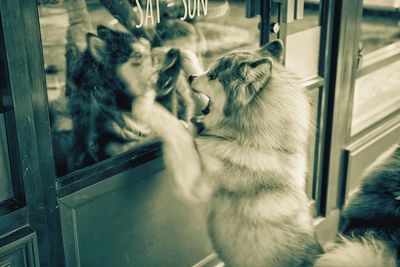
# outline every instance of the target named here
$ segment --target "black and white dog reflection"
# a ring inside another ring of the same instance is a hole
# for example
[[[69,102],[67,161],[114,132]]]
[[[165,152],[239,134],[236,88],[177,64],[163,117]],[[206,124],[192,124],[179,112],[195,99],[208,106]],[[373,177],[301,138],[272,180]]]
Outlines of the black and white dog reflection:
[[[74,45],[69,46],[67,50],[67,87],[66,94],[69,99],[69,107],[73,122],[72,145],[72,158],[69,171],[78,169],[128,150],[150,134],[149,129],[135,119],[131,112],[131,106],[134,96],[131,88],[155,88],[158,94],[157,101],[181,119],[186,119],[191,116],[191,105],[184,105],[190,101],[189,87],[182,82],[179,50],[173,49],[166,51],[158,66],[154,66],[149,42],[143,38],[138,38],[127,32],[118,32],[103,26],[98,26],[96,35],[91,33],[87,33],[87,49],[82,55]]]

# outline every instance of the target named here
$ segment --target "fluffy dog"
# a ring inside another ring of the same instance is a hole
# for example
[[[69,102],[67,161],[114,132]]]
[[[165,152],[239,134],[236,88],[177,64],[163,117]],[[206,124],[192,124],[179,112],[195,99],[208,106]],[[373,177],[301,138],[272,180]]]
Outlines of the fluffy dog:
[[[189,198],[209,202],[208,229],[215,250],[228,267],[261,267],[312,266],[315,257],[321,250],[314,237],[313,225],[305,192],[306,153],[310,124],[310,107],[297,78],[281,65],[283,46],[281,41],[273,41],[258,51],[246,52],[234,52],[222,57],[203,74],[189,79],[194,92],[206,95],[209,99],[206,109],[208,114],[197,119],[204,129],[194,138],[182,124],[161,106],[154,101],[155,92],[151,90],[147,92],[137,91],[137,97],[133,105],[133,111],[143,123],[160,136],[163,141],[165,162],[181,192]],[[190,67],[189,63],[184,59],[184,66]]]
[[[367,172],[357,193],[350,199],[343,212],[345,223],[343,231],[344,237],[329,251],[318,260],[315,266],[320,267],[348,266],[355,267],[396,267],[396,261],[400,265],[400,167],[400,148],[398,145],[387,160],[379,161],[371,170]]]

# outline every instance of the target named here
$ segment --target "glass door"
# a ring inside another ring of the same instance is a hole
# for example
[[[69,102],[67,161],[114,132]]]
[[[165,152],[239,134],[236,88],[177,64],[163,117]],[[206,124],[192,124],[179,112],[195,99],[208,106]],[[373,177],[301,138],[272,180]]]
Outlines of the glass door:
[[[359,57],[360,57],[355,87],[351,129],[351,135],[354,136],[358,134],[399,110],[400,106],[400,79],[396,71],[400,64],[400,40],[399,1],[379,1],[365,0],[363,7],[364,10],[361,25],[361,34],[359,44]]]
[[[392,145],[400,142],[400,77],[397,72],[400,65],[400,38],[399,1],[386,1],[364,0],[362,8],[362,16],[359,23],[358,56],[357,68],[355,74],[354,93],[351,104],[349,141],[345,149],[348,160],[347,164],[346,181],[343,199],[344,202],[356,190],[364,170],[380,155]]]
[[[395,136],[398,132],[398,99],[399,93],[397,84],[398,78],[394,71],[399,55],[397,43],[398,37],[398,23],[396,15],[395,1],[386,1],[380,17],[373,10],[382,3],[378,1],[366,2],[363,7],[362,1],[349,1],[287,0],[285,1],[268,1],[262,6],[266,9],[262,14],[268,33],[261,42],[277,38],[283,39],[286,47],[285,56],[285,65],[300,75],[314,111],[313,123],[316,128],[310,139],[307,193],[312,202],[316,217],[315,221],[319,238],[322,243],[335,237],[340,225],[340,210],[345,197],[358,182],[361,173],[360,166],[367,167],[385,148],[399,140]],[[386,16],[390,5],[392,18]],[[377,25],[386,28],[383,32]]]
[[[41,40],[42,44],[52,136],[53,150],[57,175],[61,177],[59,181],[64,185],[74,181],[71,173],[89,167],[93,170],[107,168],[113,159],[121,163],[126,153],[143,149],[154,150],[154,146],[148,145],[154,143],[154,139],[145,137],[145,131],[140,135],[130,132],[125,140],[113,136],[113,142],[106,151],[99,151],[97,141],[84,143],[80,141],[90,138],[87,134],[92,130],[88,113],[96,109],[104,110],[101,100],[97,99],[97,105],[76,94],[68,95],[74,85],[72,72],[77,71],[73,61],[68,61],[73,55],[67,51],[67,47],[76,46],[75,56],[79,57],[88,51],[86,33],[98,35],[97,26],[102,25],[116,32],[127,32],[136,37],[145,37],[151,46],[147,48],[146,56],[154,58],[156,54],[160,54],[159,63],[170,48],[185,49],[197,55],[200,60],[200,67],[204,69],[221,55],[236,49],[253,49],[259,46],[260,31],[258,28],[259,18],[246,18],[246,3],[239,1],[218,0],[196,1],[138,1],[132,4],[127,1],[91,0],[66,0],[48,1],[38,1]],[[105,136],[107,129],[99,126],[93,134]],[[85,110],[74,106],[76,102],[82,100],[89,108]],[[149,64],[145,63],[142,68],[153,68]],[[145,77],[135,77],[139,81]],[[100,163],[107,159],[109,163]],[[79,128],[86,129],[79,132]]]

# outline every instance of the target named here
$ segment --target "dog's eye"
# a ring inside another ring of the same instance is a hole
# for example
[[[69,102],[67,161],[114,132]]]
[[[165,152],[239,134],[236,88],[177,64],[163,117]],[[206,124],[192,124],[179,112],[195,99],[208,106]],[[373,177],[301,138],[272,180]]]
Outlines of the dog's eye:
[[[133,52],[130,56],[131,59],[140,60],[141,60],[145,57],[144,56],[142,53],[138,52]]]
[[[210,73],[208,76],[210,81],[213,80],[215,80],[217,77],[218,76],[214,73]]]

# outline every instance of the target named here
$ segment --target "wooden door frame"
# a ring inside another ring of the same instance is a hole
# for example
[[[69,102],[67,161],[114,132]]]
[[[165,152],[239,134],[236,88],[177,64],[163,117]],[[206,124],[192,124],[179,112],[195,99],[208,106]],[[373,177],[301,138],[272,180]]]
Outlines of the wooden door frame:
[[[326,196],[322,212],[325,215],[340,207],[340,198],[343,182],[344,172],[343,167],[344,153],[343,149],[349,141],[354,92],[354,87],[356,75],[358,56],[358,45],[360,34],[360,25],[362,17],[362,0],[346,1],[338,0],[336,3],[335,13],[331,14],[331,22],[330,35],[332,48],[330,52],[329,58],[326,63],[326,73],[327,85],[325,102],[326,110],[324,119],[326,123],[323,166],[321,170],[321,174],[324,178],[322,194]]]
[[[22,192],[20,198],[15,200],[22,205],[9,208],[5,215],[0,218],[1,231],[0,236],[5,234],[5,240],[9,237],[6,232],[10,231],[15,233],[9,235],[15,237],[16,229],[27,229],[21,232],[33,233],[37,236],[40,259],[40,266],[63,266],[63,254],[58,206],[56,195],[54,162],[51,149],[51,142],[46,90],[43,67],[43,62],[39,30],[39,23],[37,11],[37,4],[35,0],[26,1],[20,0],[5,0],[0,2],[0,13],[2,29],[2,65],[1,76],[5,79],[2,84],[8,93],[6,99],[2,93],[3,100],[8,101],[10,113],[7,128],[9,138],[12,142],[11,152],[18,154],[11,159],[11,165],[14,165],[12,177],[20,177],[22,184],[15,189]]]

